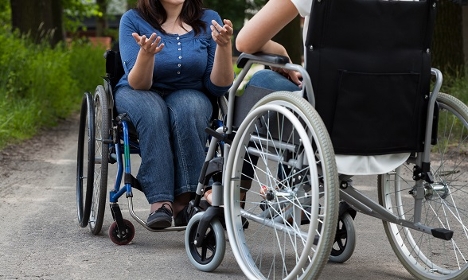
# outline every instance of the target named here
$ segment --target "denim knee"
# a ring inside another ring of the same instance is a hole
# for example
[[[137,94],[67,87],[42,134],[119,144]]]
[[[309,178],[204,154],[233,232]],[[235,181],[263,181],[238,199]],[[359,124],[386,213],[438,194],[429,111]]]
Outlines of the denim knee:
[[[150,91],[138,91],[134,90],[129,87],[124,87],[118,89],[115,95],[115,100],[116,108],[118,113],[127,113],[138,134],[141,157],[141,164],[139,168],[137,178],[141,185],[147,199],[150,204],[161,201],[173,201],[174,197],[174,159],[171,142],[171,131],[169,113],[166,103],[158,93]]]
[[[254,73],[246,85],[246,89],[249,86],[254,86],[274,91],[296,91],[301,89],[297,85],[280,74],[276,72],[271,70],[265,69],[266,70],[261,70]]]

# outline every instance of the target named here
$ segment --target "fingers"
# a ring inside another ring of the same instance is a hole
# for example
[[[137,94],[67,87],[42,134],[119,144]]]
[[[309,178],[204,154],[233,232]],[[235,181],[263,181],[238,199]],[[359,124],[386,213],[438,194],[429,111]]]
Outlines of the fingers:
[[[226,19],[222,22],[224,22],[224,26],[222,26],[214,20],[212,20],[212,25],[210,26],[212,33],[212,37],[215,42],[219,45],[223,46],[227,45],[231,43],[231,37],[233,33],[233,26],[231,21]]]
[[[148,39],[145,35],[140,36],[136,33],[132,33],[132,35],[136,42],[140,47],[140,49],[144,50],[146,53],[155,54],[161,51],[164,47],[164,43],[161,43],[161,37],[156,35],[156,33],[152,33]]]
[[[280,74],[294,83],[300,87],[302,86],[302,75],[298,72],[293,70],[289,70],[279,67],[270,67],[272,71],[274,71]]]
[[[233,25],[232,22],[228,19],[224,19],[223,21],[225,25],[226,26],[230,28],[232,32],[233,29]]]
[[[296,85],[301,86],[302,84],[301,77],[300,73],[296,72],[297,71],[293,71],[289,73],[289,77],[291,81],[295,83]]]

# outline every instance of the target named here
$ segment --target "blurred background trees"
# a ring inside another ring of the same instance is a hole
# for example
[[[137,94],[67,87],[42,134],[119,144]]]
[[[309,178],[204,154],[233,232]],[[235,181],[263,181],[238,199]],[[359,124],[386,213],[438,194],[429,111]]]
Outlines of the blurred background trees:
[[[112,39],[115,44],[118,40],[118,25],[121,15],[128,9],[135,7],[137,0],[0,0],[0,151],[5,145],[32,137],[40,128],[51,125],[77,111],[84,91],[92,92],[105,74],[104,51],[110,45],[93,45],[91,40],[96,38]],[[444,82],[442,90],[468,103],[468,81],[466,77],[468,46],[468,7],[453,2],[467,3],[468,0],[438,0],[438,12],[432,49],[433,65],[444,72]],[[204,0],[205,6],[219,12],[222,18],[228,18],[234,22],[235,34],[243,25],[267,0]],[[293,62],[302,63],[302,19],[298,17],[274,38],[287,48]]]
[[[10,0],[8,5],[8,0],[0,0],[0,19],[7,17],[6,12],[11,8],[11,24],[14,29],[18,29],[22,35],[27,34],[36,42],[46,39],[53,46],[59,42],[64,40],[66,36],[73,36],[87,30],[88,26],[82,24],[86,20],[93,19],[93,36],[112,36],[114,40],[118,40],[116,30],[109,26],[109,20],[118,21],[119,15],[108,13],[111,8],[117,6],[122,6],[120,13],[135,6],[137,0]],[[433,66],[443,71],[446,75],[457,76],[465,73],[468,50],[468,7],[454,1],[462,2],[466,0],[439,0],[436,24],[432,50],[433,60]],[[216,10],[223,18],[228,18],[232,21],[237,32],[243,25],[267,0],[205,0],[204,3],[206,7]],[[301,19],[298,17],[273,39],[283,44],[287,48],[293,62],[302,63]]]
[[[34,1],[24,0],[11,0],[11,22],[13,29],[19,30],[22,35],[29,35],[32,40],[36,43],[39,43],[44,40],[48,40],[51,45],[54,46],[59,42],[64,40],[65,38],[62,19],[62,9],[61,0],[38,0]]]
[[[432,57],[433,67],[440,69],[445,76],[454,76],[456,77],[463,76],[468,58],[468,46],[464,45],[464,35],[468,40],[468,6],[463,6],[450,0],[439,0],[434,31],[433,45],[432,50]],[[463,17],[465,17],[465,22],[463,21]]]

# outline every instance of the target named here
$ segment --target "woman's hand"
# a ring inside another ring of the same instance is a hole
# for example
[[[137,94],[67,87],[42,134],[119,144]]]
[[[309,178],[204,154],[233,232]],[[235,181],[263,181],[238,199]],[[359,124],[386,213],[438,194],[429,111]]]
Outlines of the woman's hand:
[[[132,33],[132,35],[136,42],[140,47],[140,49],[144,51],[149,54],[154,54],[152,55],[159,53],[164,47],[164,43],[161,43],[161,37],[156,35],[156,33],[152,33],[150,37],[148,38],[147,39],[146,35],[140,36],[140,35],[136,33]]]
[[[302,76],[299,72],[292,70],[288,70],[283,68],[275,67],[270,67],[273,71],[277,72],[287,78],[294,83],[300,87],[302,87]]]
[[[220,26],[215,20],[212,20],[212,25],[210,26],[212,33],[212,37],[215,42],[220,46],[231,46],[231,37],[233,34],[233,26],[231,21],[227,19],[224,19],[223,22],[224,22],[224,26]]]
[[[159,53],[164,47],[164,45],[161,41],[161,37],[156,35],[156,33],[152,33],[148,39],[145,35],[141,36],[137,33],[132,33],[132,36],[140,47],[136,60],[134,67],[130,71],[128,75],[128,79],[129,85],[133,88],[137,90],[147,90],[151,88],[153,81],[153,75],[155,59],[155,54]]]

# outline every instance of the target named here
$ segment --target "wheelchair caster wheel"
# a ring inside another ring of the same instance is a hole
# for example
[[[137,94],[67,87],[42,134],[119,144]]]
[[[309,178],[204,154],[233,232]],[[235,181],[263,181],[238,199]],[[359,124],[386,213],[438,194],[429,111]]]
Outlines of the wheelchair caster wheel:
[[[339,219],[336,232],[335,239],[329,259],[332,262],[343,263],[349,259],[353,253],[355,248],[356,242],[356,234],[353,219],[349,213],[346,213],[339,217]]]
[[[215,219],[211,221],[209,226],[204,234],[203,244],[199,247],[196,246],[194,241],[197,234],[199,223],[203,216],[204,212],[200,212],[193,216],[190,220],[186,228],[185,237],[185,243],[186,251],[190,261],[198,270],[208,272],[214,271],[221,263],[224,257],[226,244],[225,241],[224,230],[219,220]]]
[[[124,218],[125,227],[124,228],[119,230],[119,229],[116,222],[112,223],[112,224],[109,229],[109,236],[112,242],[118,245],[125,245],[131,242],[135,235],[135,229],[132,223]]]

